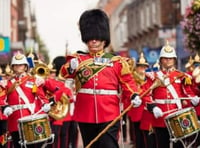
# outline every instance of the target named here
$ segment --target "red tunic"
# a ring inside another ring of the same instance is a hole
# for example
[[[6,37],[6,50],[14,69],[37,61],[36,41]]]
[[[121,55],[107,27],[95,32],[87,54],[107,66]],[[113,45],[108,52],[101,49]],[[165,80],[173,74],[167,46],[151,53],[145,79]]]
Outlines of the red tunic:
[[[5,101],[6,89],[4,87],[0,86],[0,106],[4,106],[5,105]],[[1,107],[0,110],[0,120],[7,120],[7,117],[3,114],[2,109]]]
[[[143,112],[145,105],[143,102],[139,107],[134,107],[128,112],[128,116],[129,116],[132,122],[139,122],[141,120]],[[138,83],[137,84],[138,89],[141,95],[142,91],[143,93],[142,85]]]
[[[117,94],[95,94],[83,93],[77,92],[75,107],[74,116],[74,120],[79,122],[92,123],[101,123],[111,121],[115,119],[119,115],[120,111],[119,104],[120,100]],[[126,71],[124,65],[128,65],[125,60],[120,57],[113,57],[117,59],[113,60],[112,59],[111,65],[107,65],[102,69],[95,74],[88,80],[83,84],[82,83],[81,88],[95,90],[118,91],[120,84],[123,92],[123,99],[129,99],[135,93],[137,93],[137,89],[131,73]],[[66,57],[68,62],[61,68],[61,74],[66,78],[75,78],[79,74],[83,74],[81,78],[85,78],[101,66],[99,65],[94,65],[93,60],[94,62],[94,57],[89,54],[84,54],[82,55],[80,54],[75,56],[78,58],[79,64],[79,70],[78,70],[71,74],[68,72],[70,58]],[[85,66],[85,65],[81,67],[82,62],[86,62],[87,59],[93,61],[89,65]],[[80,70],[82,67],[82,73]],[[77,80],[76,83],[77,85]]]
[[[141,119],[140,124],[140,128],[141,130],[145,130],[149,131],[152,130],[152,126],[153,114],[146,109],[148,108],[144,107],[144,110],[143,110]],[[152,102],[151,97],[149,97],[149,96],[151,92],[152,91],[147,92],[148,94],[149,95],[142,94],[140,94],[145,96],[143,98],[142,96],[143,104],[146,106],[146,103],[148,103]],[[146,91],[151,87],[150,84],[151,83],[146,83],[142,86],[143,89],[143,93],[145,93],[145,91]],[[151,79],[148,77],[146,77],[147,81],[146,82],[150,81],[147,79]]]

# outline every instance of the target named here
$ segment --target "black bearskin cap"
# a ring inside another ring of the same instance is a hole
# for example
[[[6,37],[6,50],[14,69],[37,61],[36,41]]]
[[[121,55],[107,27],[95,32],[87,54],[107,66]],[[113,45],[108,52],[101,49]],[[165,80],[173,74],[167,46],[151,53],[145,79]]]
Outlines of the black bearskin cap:
[[[58,56],[54,58],[52,63],[53,65],[53,69],[56,69],[56,76],[60,75],[59,74],[60,68],[61,70],[62,65],[66,63],[66,58],[63,56]]]
[[[86,43],[90,40],[97,39],[102,41],[106,41],[105,46],[103,47],[107,47],[110,43],[110,35],[109,20],[108,15],[107,17],[106,13],[99,9],[91,9],[93,10],[88,10],[84,12],[81,16],[79,20],[80,29],[82,40],[85,44]]]

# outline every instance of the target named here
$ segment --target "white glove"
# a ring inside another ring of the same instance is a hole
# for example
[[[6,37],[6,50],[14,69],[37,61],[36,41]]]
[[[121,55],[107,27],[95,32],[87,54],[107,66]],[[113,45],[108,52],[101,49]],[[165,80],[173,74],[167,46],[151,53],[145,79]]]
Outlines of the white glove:
[[[13,109],[12,108],[8,106],[8,107],[5,108],[3,112],[4,115],[8,117],[9,116],[13,113]]]
[[[132,97],[131,101],[131,105],[132,103],[134,107],[138,107],[142,104],[142,100],[141,100],[139,95],[134,94]]]
[[[45,82],[45,81],[42,77],[36,76],[36,78],[35,82],[36,86],[40,86],[44,84]]]
[[[71,59],[70,63],[70,67],[72,70],[76,70],[74,69],[78,68],[79,63],[77,58],[72,58],[74,59]]]
[[[42,108],[43,111],[46,112],[50,111],[51,107],[51,105],[49,104],[44,104],[44,106]]]
[[[155,78],[155,73],[153,72],[146,72],[146,76],[150,78],[152,80],[156,79]]]
[[[160,108],[156,106],[156,107],[153,108],[153,113],[155,118],[158,118],[163,116],[163,112]]]
[[[7,84],[7,80],[0,80],[0,87],[1,85],[4,89],[5,88]]]
[[[199,104],[200,100],[200,98],[196,96],[194,97],[192,97],[191,100],[192,105],[197,106]]]

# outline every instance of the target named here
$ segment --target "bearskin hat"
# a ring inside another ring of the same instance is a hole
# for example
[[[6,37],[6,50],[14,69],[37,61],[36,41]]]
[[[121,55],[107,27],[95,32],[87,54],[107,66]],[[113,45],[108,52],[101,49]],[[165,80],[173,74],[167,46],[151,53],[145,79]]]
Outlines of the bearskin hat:
[[[110,43],[110,35],[109,20],[108,15],[107,17],[106,13],[99,9],[94,9],[90,10],[86,10],[81,16],[79,20],[80,29],[82,41],[85,43],[86,43],[90,40],[97,39],[102,41],[106,41],[105,46],[103,47],[107,47]]]
[[[60,68],[61,70],[62,65],[66,63],[66,58],[63,56],[58,56],[54,58],[52,63],[53,65],[53,69],[56,69],[56,76],[60,75],[59,74]]]

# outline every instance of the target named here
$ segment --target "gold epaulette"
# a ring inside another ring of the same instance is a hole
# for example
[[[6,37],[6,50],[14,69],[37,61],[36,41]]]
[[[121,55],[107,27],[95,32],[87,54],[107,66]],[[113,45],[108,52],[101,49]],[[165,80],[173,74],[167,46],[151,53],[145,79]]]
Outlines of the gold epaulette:
[[[177,77],[177,78],[182,77],[183,77],[183,81],[184,85],[192,85],[192,80],[191,76],[186,73],[179,71],[180,73]]]
[[[114,61],[118,61],[119,59],[120,63],[122,63],[122,66],[121,75],[123,75],[131,73],[129,65],[127,61],[127,58],[119,56],[114,56],[114,58],[113,56],[111,60]]]
[[[184,79],[184,85],[192,85],[192,81],[190,77],[186,76]]]

